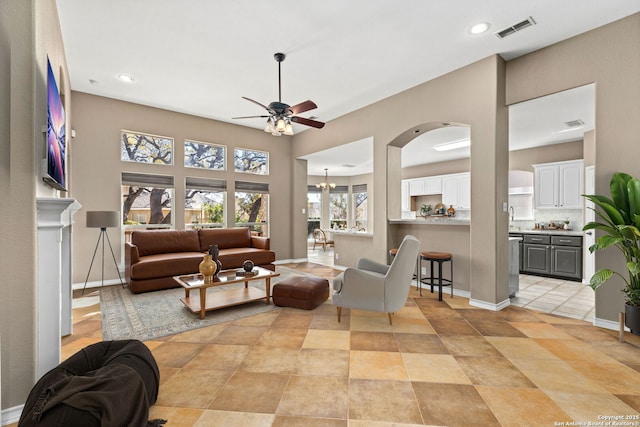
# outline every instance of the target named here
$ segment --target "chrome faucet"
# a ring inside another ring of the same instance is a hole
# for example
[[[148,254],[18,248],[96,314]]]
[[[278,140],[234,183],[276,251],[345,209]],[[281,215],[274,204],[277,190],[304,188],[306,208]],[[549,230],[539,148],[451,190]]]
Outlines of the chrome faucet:
[[[514,217],[515,215],[513,206],[510,206],[509,208],[510,216],[510,220],[513,221],[514,221]]]

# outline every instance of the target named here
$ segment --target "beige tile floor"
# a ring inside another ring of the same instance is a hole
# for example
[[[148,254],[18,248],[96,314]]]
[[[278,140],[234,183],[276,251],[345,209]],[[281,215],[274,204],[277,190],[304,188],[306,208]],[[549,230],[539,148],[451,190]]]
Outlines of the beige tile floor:
[[[511,300],[511,304],[516,306],[572,318],[593,322],[595,317],[595,292],[589,286],[579,282],[527,275],[520,275],[519,279],[520,289]]]
[[[238,320],[146,342],[160,366],[161,380],[158,402],[151,408],[150,418],[166,418],[169,426],[407,426],[426,425],[449,426],[552,426],[573,421],[581,423],[598,422],[600,416],[638,416],[640,412],[640,338],[626,333],[625,342],[619,342],[616,333],[578,320],[512,306],[497,313],[472,307],[465,298],[455,297],[438,301],[434,294],[424,293],[424,298],[412,289],[405,307],[396,314],[393,327],[389,325],[386,314],[344,309],[342,323],[337,322],[335,307],[329,301],[312,311],[284,308]],[[84,347],[101,339],[99,305],[89,304],[74,309],[74,335],[63,339],[64,358]],[[339,272],[326,265],[299,263],[286,266],[331,279]]]

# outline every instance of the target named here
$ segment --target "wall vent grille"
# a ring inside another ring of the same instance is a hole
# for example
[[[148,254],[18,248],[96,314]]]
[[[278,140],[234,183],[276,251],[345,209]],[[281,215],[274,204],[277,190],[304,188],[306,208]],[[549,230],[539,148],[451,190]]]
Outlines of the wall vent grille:
[[[515,24],[495,33],[498,38],[502,39],[524,29],[536,24],[533,18],[529,16],[529,18]]]
[[[569,127],[579,127],[584,125],[584,122],[580,119],[576,119],[574,120],[573,120],[565,122],[565,125]]]

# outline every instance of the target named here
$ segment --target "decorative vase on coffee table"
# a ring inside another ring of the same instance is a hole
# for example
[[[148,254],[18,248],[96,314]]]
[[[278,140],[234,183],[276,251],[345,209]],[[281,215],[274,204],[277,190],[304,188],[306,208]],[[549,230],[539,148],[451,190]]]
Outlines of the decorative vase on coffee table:
[[[203,275],[205,283],[211,283],[215,274],[217,270],[217,264],[213,260],[211,254],[205,254],[203,260],[199,265],[199,272]]]
[[[216,270],[213,274],[214,277],[218,275],[218,274],[222,269],[222,264],[220,260],[218,259],[219,253],[219,249],[218,245],[211,245],[209,249],[209,253],[212,257],[212,261],[216,264]]]

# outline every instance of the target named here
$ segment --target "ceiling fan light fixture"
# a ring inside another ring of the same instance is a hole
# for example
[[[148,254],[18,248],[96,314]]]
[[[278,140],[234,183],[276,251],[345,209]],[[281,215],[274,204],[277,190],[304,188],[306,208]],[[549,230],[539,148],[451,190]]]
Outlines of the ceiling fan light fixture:
[[[268,133],[273,133],[275,130],[275,126],[274,128],[273,123],[270,118],[269,120],[268,118],[264,131]]]
[[[285,126],[285,128],[283,133],[286,135],[291,136],[293,135],[293,131],[292,124],[289,122],[287,122]]]
[[[275,128],[277,132],[284,132],[285,130],[285,122],[283,118],[282,117],[277,120]]]

